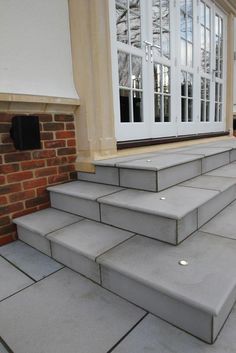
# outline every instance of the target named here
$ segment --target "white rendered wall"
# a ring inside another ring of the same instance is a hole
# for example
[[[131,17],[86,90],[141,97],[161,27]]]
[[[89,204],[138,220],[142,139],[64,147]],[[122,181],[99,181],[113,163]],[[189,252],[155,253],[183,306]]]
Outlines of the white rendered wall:
[[[69,23],[68,6],[67,0],[0,0],[0,93],[10,93],[25,94],[72,98],[78,98],[73,82],[71,50]]]

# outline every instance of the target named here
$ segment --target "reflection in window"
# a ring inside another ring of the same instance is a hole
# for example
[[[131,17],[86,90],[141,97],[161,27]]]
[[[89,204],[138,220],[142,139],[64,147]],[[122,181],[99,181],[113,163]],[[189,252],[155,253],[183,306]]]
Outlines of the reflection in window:
[[[180,25],[181,47],[181,65],[183,66],[187,66],[192,67],[193,65],[193,0],[181,0],[180,13]]]
[[[122,51],[118,51],[118,63],[120,94],[120,120],[122,123],[137,122],[143,122],[143,95],[142,72],[142,58]]]
[[[169,0],[152,0],[152,20],[153,40],[153,44],[159,47],[160,49],[154,48],[154,55],[165,56],[163,57],[170,58],[170,13]]]
[[[210,28],[211,24],[211,11],[209,7],[202,1],[201,0],[200,6],[201,12],[200,16],[200,20],[201,48],[201,65],[202,71],[206,73],[210,73],[211,67],[211,53],[210,55],[211,47],[211,32]]]
[[[200,118],[201,122],[209,122],[210,120],[210,80],[203,77],[201,77],[201,114]]]
[[[193,75],[188,73],[182,70],[181,75],[181,121],[184,122],[192,122],[193,120]]]
[[[215,122],[221,122],[222,120],[222,115],[223,91],[222,93],[223,88],[223,84],[221,83],[215,82],[215,114],[214,118]]]
[[[223,77],[223,19],[217,14],[216,13],[215,20],[215,56],[216,60],[215,65],[215,71],[216,77],[221,78]]]
[[[116,21],[117,37],[117,41],[137,47],[141,47],[141,25],[140,4],[140,0],[116,0]]]
[[[170,67],[158,63],[154,63],[154,94],[155,116],[155,122],[170,122],[171,120],[171,113],[170,109],[171,105],[171,97],[170,92],[171,94],[170,79]]]

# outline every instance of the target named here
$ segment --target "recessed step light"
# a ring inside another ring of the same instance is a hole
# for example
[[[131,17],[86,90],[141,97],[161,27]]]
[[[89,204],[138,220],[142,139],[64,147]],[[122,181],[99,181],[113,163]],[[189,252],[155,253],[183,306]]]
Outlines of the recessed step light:
[[[188,266],[188,261],[184,260],[181,260],[177,263],[179,263],[179,265],[184,266]]]
[[[161,197],[160,200],[166,200],[166,197]]]

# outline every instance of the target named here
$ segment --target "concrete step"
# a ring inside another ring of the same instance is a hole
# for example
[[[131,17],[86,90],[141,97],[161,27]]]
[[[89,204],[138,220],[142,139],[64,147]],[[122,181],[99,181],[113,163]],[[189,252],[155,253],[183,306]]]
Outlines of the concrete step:
[[[177,247],[139,236],[134,237],[98,258],[98,262],[101,266],[102,286],[112,291],[167,321],[199,338],[208,343],[213,343],[222,327],[236,300],[236,241],[218,237],[205,233],[197,232],[186,241]],[[186,266],[179,265],[184,259]]]
[[[236,141],[230,140],[224,143],[226,144],[209,143],[205,145],[186,147],[144,154],[114,158],[94,162],[96,169],[96,174],[78,172],[78,180],[90,181],[98,183],[103,183],[142,190],[157,192],[197,176],[208,172],[212,170],[228,164],[236,160]]]
[[[235,200],[236,194],[235,179],[209,176],[200,176],[177,186],[170,188],[158,193],[126,189],[121,192],[97,199],[101,207],[101,222],[108,224],[169,243],[176,245],[180,243],[192,233],[198,229],[230,203]]]
[[[100,221],[100,213],[99,204],[97,201],[98,198],[118,192],[122,190],[122,188],[113,186],[81,181],[77,181],[50,187],[47,189],[50,193],[51,206],[55,208],[88,218],[93,220]]]
[[[52,209],[48,209],[16,219],[16,223],[24,240],[31,240],[27,242],[41,251],[45,249],[45,241],[49,250],[48,254],[60,262],[98,283],[108,289],[193,335],[209,343],[213,343],[222,327],[236,299],[236,244],[235,240],[208,233],[206,229],[196,232],[177,247],[152,239],[138,235],[96,222]],[[200,200],[206,200],[206,207],[204,212],[211,212],[212,205],[220,203],[220,199],[216,199],[217,195],[225,194],[223,190],[234,192],[234,179],[208,176],[201,176],[189,182],[190,186],[184,186],[176,187],[184,192],[188,191],[183,204],[172,204],[178,197],[172,199],[169,205],[163,206],[163,212],[171,212],[170,204],[184,212],[184,205],[192,198],[197,205]],[[231,223],[236,219],[232,211],[233,203],[224,210],[229,212]],[[159,194],[130,190],[126,190],[131,192],[142,193],[154,196]],[[214,203],[207,202],[212,192]],[[200,188],[210,186],[212,190]],[[184,260],[185,267],[179,263]],[[164,233],[169,234],[165,228]],[[120,191],[115,196],[124,192]],[[192,207],[197,206],[191,203]],[[197,213],[201,214],[200,209]]]
[[[99,283],[101,282],[99,265],[96,261],[99,256],[104,253],[133,236],[134,234],[90,220],[82,220],[82,221],[71,225],[65,228],[49,234],[46,238],[51,241],[52,257],[72,269]]]
[[[49,240],[45,237],[50,233],[82,220],[82,218],[71,214],[54,209],[49,208],[44,210],[43,210],[24,216],[14,219],[14,222],[17,226],[17,231],[19,239],[21,240],[49,256],[51,256],[51,249]]]

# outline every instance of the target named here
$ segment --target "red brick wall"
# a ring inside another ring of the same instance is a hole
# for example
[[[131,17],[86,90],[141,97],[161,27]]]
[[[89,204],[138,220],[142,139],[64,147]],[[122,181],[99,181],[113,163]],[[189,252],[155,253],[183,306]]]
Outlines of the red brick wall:
[[[41,135],[41,141],[42,149],[38,150],[22,151],[16,151],[9,135],[9,131],[11,126],[11,120],[13,115],[0,113],[0,246],[17,238],[15,227],[11,219],[45,208],[49,206],[49,195],[46,188],[50,185],[66,182],[75,178],[75,168],[76,148],[74,118],[72,115],[54,115],[44,114],[39,115]]]

